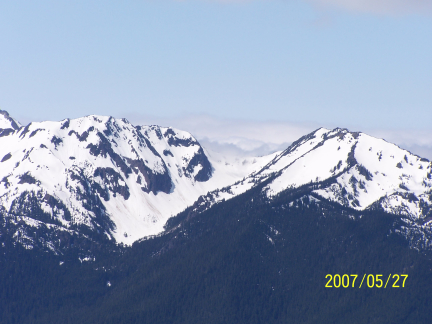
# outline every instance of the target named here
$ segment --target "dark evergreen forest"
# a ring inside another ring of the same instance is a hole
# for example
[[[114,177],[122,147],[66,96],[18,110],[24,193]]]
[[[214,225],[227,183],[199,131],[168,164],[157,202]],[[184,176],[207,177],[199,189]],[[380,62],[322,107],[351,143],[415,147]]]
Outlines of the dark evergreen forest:
[[[231,200],[218,204],[199,215],[187,210],[174,218],[167,224],[167,234],[140,242],[128,248],[108,246],[95,252],[96,261],[80,263],[77,251],[71,249],[63,255],[57,256],[44,252],[28,251],[6,240],[0,260],[0,323],[189,323],[385,323],[430,323],[432,316],[432,263],[430,254],[410,249],[404,238],[389,231],[403,225],[398,217],[377,211],[359,213],[328,203],[315,203],[307,197],[283,195],[270,202],[260,195],[259,187]],[[390,274],[409,274],[404,288],[357,288],[363,274],[382,274],[385,279]],[[355,288],[325,288],[327,274],[359,274]]]

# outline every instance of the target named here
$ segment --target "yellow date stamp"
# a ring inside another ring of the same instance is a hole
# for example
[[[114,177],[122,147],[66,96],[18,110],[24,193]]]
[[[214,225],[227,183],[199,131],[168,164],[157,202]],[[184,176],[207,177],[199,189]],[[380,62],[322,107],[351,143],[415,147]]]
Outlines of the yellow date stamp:
[[[328,274],[324,277],[329,280],[325,283],[325,288],[359,288],[365,287],[370,288],[405,288],[406,279],[408,278],[408,274],[389,274],[388,276],[384,276],[381,274],[364,274],[362,277],[357,274]]]

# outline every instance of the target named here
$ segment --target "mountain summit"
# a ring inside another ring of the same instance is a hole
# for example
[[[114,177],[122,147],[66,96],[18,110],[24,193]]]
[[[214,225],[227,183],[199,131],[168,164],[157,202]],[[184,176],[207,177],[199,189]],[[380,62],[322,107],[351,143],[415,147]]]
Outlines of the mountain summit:
[[[0,136],[5,136],[6,132],[3,131],[12,130],[16,130],[20,128],[21,124],[17,121],[9,116],[9,113],[6,111],[0,110]]]
[[[384,140],[344,129],[318,129],[298,139],[285,150],[267,156],[229,161],[216,152],[206,151],[190,133],[169,127],[133,125],[126,120],[103,116],[90,116],[57,122],[32,123],[23,127],[2,111],[0,136],[0,282],[2,301],[1,323],[58,323],[63,321],[86,323],[317,323],[347,323],[355,319],[357,323],[430,323],[431,309],[425,301],[432,299],[432,262],[430,258],[432,231],[432,163]]]
[[[10,234],[24,246],[31,248],[36,244],[35,235],[42,227],[45,233],[57,233],[39,240],[44,247],[55,250],[62,245],[74,244],[70,237],[86,233],[98,233],[115,242],[130,244],[146,236],[161,233],[168,219],[190,206],[195,214],[258,186],[265,198],[271,200],[284,195],[292,197],[308,196],[311,200],[332,202],[357,212],[376,209],[402,217],[410,229],[422,233],[426,243],[425,229],[429,229],[432,218],[432,163],[381,139],[339,128],[332,130],[321,128],[297,140],[285,150],[267,156],[228,163],[207,152],[190,133],[169,127],[151,126],[134,126],[125,119],[94,115],[71,120],[38,122],[23,127],[2,110],[0,116],[1,127],[0,132],[0,210],[5,228],[14,228]],[[56,241],[57,247],[52,244],[52,235],[68,238]]]
[[[395,145],[360,132],[351,132],[346,129],[337,128],[333,130],[321,128],[296,141],[284,151],[277,154],[267,165],[234,184],[223,189],[214,191],[199,200],[194,206],[194,211],[202,211],[217,203],[231,198],[263,183],[262,193],[270,200],[282,195],[298,196],[299,194],[308,195],[315,200],[326,200],[357,211],[377,209],[403,217],[408,225],[416,227],[416,230],[429,228],[432,220],[432,163]]]
[[[0,212],[21,225],[21,241],[27,240],[29,248],[34,240],[29,237],[28,229],[44,226],[71,234],[79,232],[86,228],[93,232],[104,233],[109,238],[122,243],[129,244],[143,237],[161,232],[167,219],[175,215],[193,203],[199,196],[217,188],[225,186],[247,175],[254,164],[244,160],[241,168],[215,160],[211,162],[208,155],[193,136],[189,133],[169,127],[149,126],[134,126],[124,119],[101,116],[89,116],[72,120],[35,122],[21,128],[6,112],[2,112],[4,129],[0,136]],[[267,158],[262,161],[261,166],[268,162]]]

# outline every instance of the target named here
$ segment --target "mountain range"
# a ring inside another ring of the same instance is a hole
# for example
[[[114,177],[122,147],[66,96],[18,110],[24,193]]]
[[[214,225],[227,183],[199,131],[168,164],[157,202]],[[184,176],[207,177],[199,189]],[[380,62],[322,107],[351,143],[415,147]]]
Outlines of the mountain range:
[[[0,323],[10,324],[69,323],[360,323],[430,323],[432,312],[428,301],[432,299],[432,256],[431,252],[432,224],[432,163],[384,140],[344,129],[318,129],[300,138],[284,150],[266,156],[235,159],[205,149],[190,133],[169,127],[133,125],[127,120],[104,116],[90,116],[53,122],[37,122],[24,126],[4,111],[0,111]],[[354,285],[326,288],[328,274],[367,276],[365,287]],[[402,275],[408,276],[404,287],[390,283],[387,289],[375,287],[369,279]]]
[[[331,130],[321,128],[292,143],[286,150],[265,156],[233,160],[227,160],[216,153],[207,151],[190,133],[169,127],[151,126],[135,126],[126,120],[94,115],[71,120],[34,122],[24,127],[2,110],[0,116],[0,210],[4,223],[15,230],[8,233],[29,250],[38,245],[54,252],[73,243],[72,237],[82,235],[91,240],[92,234],[102,234],[114,242],[129,245],[142,238],[162,233],[167,220],[193,204],[193,213],[201,212],[215,204],[232,198],[265,182],[262,192],[269,201],[282,194],[306,195],[318,201],[327,200],[356,211],[381,210],[401,217],[407,225],[402,230],[415,248],[428,247],[432,215],[432,163],[393,144],[361,133],[338,128]],[[35,240],[36,233],[43,227],[45,235]],[[55,235],[63,239],[52,240]]]

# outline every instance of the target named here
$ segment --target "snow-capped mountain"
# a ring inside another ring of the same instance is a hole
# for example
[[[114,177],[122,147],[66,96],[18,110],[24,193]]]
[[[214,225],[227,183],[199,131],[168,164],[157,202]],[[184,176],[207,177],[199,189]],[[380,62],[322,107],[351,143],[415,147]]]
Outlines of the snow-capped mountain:
[[[284,151],[261,157],[230,161],[213,152],[206,151],[190,133],[169,127],[151,126],[134,126],[124,119],[101,116],[89,116],[72,120],[37,122],[23,127],[6,112],[0,111],[0,211],[3,227],[12,229],[9,234],[27,248],[31,248],[39,241],[52,250],[68,241],[70,245],[73,240],[58,238],[99,233],[118,243],[130,244],[143,237],[161,233],[167,220],[192,205],[195,212],[203,211],[214,204],[231,198],[259,185],[266,199],[273,199],[285,193],[300,191],[316,199],[330,201],[355,210],[381,209],[404,218],[408,224],[430,229],[432,217],[432,163],[381,139],[339,128],[332,130],[321,128],[299,139]],[[39,228],[45,229],[43,237],[36,233]]]
[[[11,117],[9,115],[7,111],[0,110],[0,137],[5,136],[11,132],[20,128],[21,124],[17,121]]]
[[[338,128],[331,130],[321,128],[296,141],[284,151],[277,154],[274,159],[261,169],[252,173],[244,179],[230,186],[210,193],[195,204],[195,210],[203,210],[216,203],[238,195],[261,183],[266,182],[262,190],[268,198],[272,199],[283,192],[301,189],[319,199],[325,199],[356,210],[374,209],[379,208],[389,213],[403,216],[412,221],[423,224],[432,221],[432,163],[395,145],[359,132],[352,132]]]
[[[89,116],[72,120],[37,122],[21,127],[4,111],[0,117],[2,127],[0,141],[0,207],[4,214],[28,226],[37,227],[43,225],[63,231],[75,230],[83,226],[92,230],[105,233],[117,242],[130,244],[140,238],[161,232],[167,219],[183,210],[190,205],[201,195],[216,188],[225,186],[245,176],[255,168],[268,162],[270,157],[259,159],[246,159],[237,165],[211,158],[191,134],[176,129],[156,126],[134,126],[126,120],[100,116]],[[25,230],[21,229],[21,236],[25,236]]]

